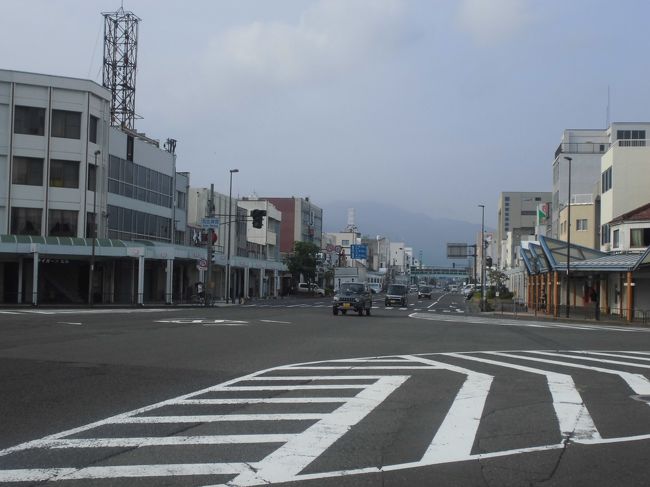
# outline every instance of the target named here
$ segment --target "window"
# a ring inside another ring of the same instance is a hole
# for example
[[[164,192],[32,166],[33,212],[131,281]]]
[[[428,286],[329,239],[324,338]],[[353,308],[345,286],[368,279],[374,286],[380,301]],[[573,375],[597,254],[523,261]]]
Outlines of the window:
[[[49,219],[48,223],[49,227],[48,236],[58,236],[77,237],[77,226],[78,212],[69,210],[49,210]]]
[[[343,239],[341,245],[344,246],[348,246],[350,245],[350,241],[347,239]]]
[[[134,140],[133,136],[127,136],[127,150],[126,157],[128,161],[133,161],[134,159]]]
[[[610,242],[610,228],[608,224],[605,224],[601,226],[601,243],[602,245],[606,244]]]
[[[97,174],[97,166],[93,164],[88,164],[87,187],[88,191],[94,191],[96,190]]]
[[[52,110],[52,121],[51,136],[56,137],[74,139],[80,139],[81,113],[77,112],[61,110]]]
[[[108,192],[136,199],[161,206],[171,208],[173,203],[173,181],[172,177],[115,156],[110,156],[108,172]],[[184,202],[186,206],[186,194]]]
[[[577,231],[584,231],[588,230],[588,220],[586,219],[577,219],[576,222],[576,227]]]
[[[609,167],[609,168],[604,171],[601,175],[601,192],[604,193],[611,189],[612,187],[612,166]]]
[[[109,238],[130,239],[140,238],[170,242],[172,238],[171,225],[171,219],[126,208],[108,205],[108,231]]]
[[[534,216],[536,215],[536,211],[534,210],[522,210],[521,213],[522,216]]]
[[[12,177],[12,183],[15,184],[39,186],[43,186],[43,159],[35,158],[14,156],[13,160]]]
[[[98,126],[99,118],[92,115],[91,114],[89,121],[89,141],[93,143],[97,143],[98,130]]]
[[[45,120],[45,109],[43,108],[24,106],[15,106],[14,121],[14,133],[21,134],[43,136],[44,134]]]
[[[638,229],[631,229],[630,234],[630,247],[636,248],[641,247],[646,247],[650,246],[650,228],[640,228]]]
[[[510,199],[510,197],[509,196],[505,196],[504,199],[505,201],[509,201]]]
[[[11,210],[11,233],[15,235],[40,235],[41,231],[42,209],[38,208],[25,208],[13,207]]]
[[[50,162],[50,187],[73,188],[79,188],[79,162],[53,159]]]
[[[617,138],[619,141],[619,146],[638,147],[646,146],[645,142],[646,134],[645,130],[617,130]]]
[[[617,229],[612,232],[613,234],[613,240],[612,244],[613,248],[618,248],[619,246],[620,241],[619,236],[619,230]]]
[[[541,197],[535,197],[535,201],[539,201],[537,202],[541,201]]]
[[[177,191],[177,204],[176,206],[180,209],[185,209],[186,207],[186,196],[185,192]]]
[[[86,219],[86,238],[91,238],[96,237],[95,230],[95,214],[92,212],[87,212]]]

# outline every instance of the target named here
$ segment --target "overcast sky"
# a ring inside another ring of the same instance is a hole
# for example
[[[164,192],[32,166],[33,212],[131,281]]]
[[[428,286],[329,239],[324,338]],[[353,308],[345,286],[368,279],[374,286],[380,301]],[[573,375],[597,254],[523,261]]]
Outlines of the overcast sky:
[[[233,182],[234,192],[241,195],[310,196],[316,204],[340,200],[382,201],[435,216],[480,222],[479,202],[485,204],[488,223],[496,224],[496,205],[499,191],[551,191],[553,155],[564,128],[604,128],[609,84],[611,93],[611,121],[650,121],[649,29],[650,3],[644,0],[425,0],[238,0],[194,1],[126,0],[123,7],[141,17],[136,99],[137,129],[154,138],[178,138],[178,170],[191,172],[192,185],[205,186],[214,181],[217,191],[228,192],[228,168],[240,169]],[[117,10],[120,1],[1,0],[0,33],[0,67],[92,79],[101,83],[103,12]]]

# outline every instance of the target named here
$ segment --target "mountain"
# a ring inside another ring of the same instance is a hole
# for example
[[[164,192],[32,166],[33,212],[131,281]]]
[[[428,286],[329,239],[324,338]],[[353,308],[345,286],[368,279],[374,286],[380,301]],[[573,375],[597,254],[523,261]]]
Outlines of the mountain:
[[[446,259],[446,244],[454,242],[466,242],[470,244],[475,243],[476,235],[481,229],[481,225],[462,221],[444,218],[436,218],[420,213],[409,211],[379,203],[369,202],[350,202],[341,201],[322,205],[323,211],[323,232],[339,232],[346,228],[349,208],[355,208],[355,222],[362,235],[374,237],[377,235],[386,236],[392,241],[402,241],[414,249],[414,257],[418,258],[420,249],[423,254],[423,261],[425,265],[451,265],[452,261]],[[463,266],[466,261],[454,261]]]

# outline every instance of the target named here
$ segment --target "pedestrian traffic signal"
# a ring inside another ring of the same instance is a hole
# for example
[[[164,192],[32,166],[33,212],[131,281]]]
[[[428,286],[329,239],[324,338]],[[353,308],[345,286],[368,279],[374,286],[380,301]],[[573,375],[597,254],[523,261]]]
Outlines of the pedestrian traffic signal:
[[[267,214],[266,210],[253,209],[255,210],[251,210],[252,224],[254,228],[262,228],[263,224],[263,219],[266,215]]]
[[[491,268],[493,264],[493,260],[492,257],[488,256],[486,256],[486,266],[489,268]]]

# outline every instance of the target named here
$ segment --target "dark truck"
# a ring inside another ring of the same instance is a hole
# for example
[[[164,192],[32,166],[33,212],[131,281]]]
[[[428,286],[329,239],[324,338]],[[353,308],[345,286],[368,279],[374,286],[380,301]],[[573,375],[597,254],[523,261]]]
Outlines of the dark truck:
[[[385,302],[386,307],[397,305],[404,307],[406,307],[408,303],[408,288],[406,285],[398,284],[389,285],[386,293]]]
[[[346,314],[348,310],[352,310],[358,313],[359,316],[363,316],[364,310],[367,317],[371,314],[372,302],[371,292],[368,286],[362,283],[343,283],[333,298],[332,305],[333,314],[338,315],[340,310],[341,314]]]

